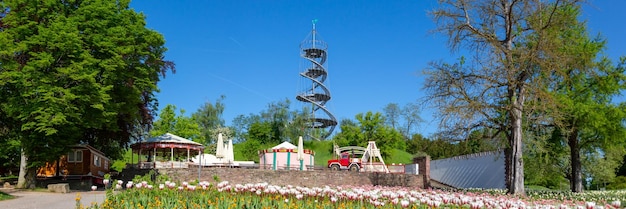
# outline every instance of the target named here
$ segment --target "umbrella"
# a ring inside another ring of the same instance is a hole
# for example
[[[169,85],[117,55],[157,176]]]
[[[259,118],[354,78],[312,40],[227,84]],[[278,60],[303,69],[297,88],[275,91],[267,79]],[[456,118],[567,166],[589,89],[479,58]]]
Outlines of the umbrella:
[[[303,162],[304,158],[304,157],[303,139],[301,135],[298,140],[297,157],[300,162],[300,170],[304,170]]]
[[[224,144],[223,140],[222,133],[219,133],[218,136],[217,146],[216,151],[216,155],[214,155],[218,158],[223,158],[224,156]]]
[[[228,145],[226,150],[225,151],[225,155],[227,162],[232,164],[234,161],[234,153],[232,139],[229,139],[228,141]]]

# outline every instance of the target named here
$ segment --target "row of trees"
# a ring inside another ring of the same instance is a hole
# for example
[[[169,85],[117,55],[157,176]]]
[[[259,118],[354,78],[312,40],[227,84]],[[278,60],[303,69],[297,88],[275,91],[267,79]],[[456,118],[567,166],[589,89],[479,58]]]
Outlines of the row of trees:
[[[474,130],[486,129],[494,130],[490,138],[505,139],[506,182],[510,194],[524,194],[524,152],[529,151],[530,158],[550,161],[550,166],[539,168],[547,175],[557,175],[566,170],[571,190],[575,192],[583,191],[583,161],[616,165],[624,155],[623,147],[626,140],[624,126],[625,112],[624,104],[615,105],[610,100],[625,89],[624,58],[615,64],[602,54],[607,41],[600,36],[590,37],[584,22],[580,21],[581,1],[573,0],[542,1],[492,0],[473,1],[461,0],[443,0],[438,8],[431,13],[437,25],[436,32],[445,35],[452,50],[462,49],[472,53],[469,60],[462,58],[458,63],[432,62],[425,72],[428,77],[425,87],[428,92],[428,101],[439,109],[445,136],[450,137],[466,136]],[[595,168],[585,172],[597,172]]]

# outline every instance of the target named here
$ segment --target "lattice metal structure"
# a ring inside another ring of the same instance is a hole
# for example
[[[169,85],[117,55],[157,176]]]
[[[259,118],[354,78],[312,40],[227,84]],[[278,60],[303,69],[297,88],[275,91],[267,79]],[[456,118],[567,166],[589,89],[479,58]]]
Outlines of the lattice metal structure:
[[[337,124],[337,121],[333,114],[326,108],[326,103],[332,98],[329,90],[325,84],[328,74],[326,69],[327,49],[327,44],[318,38],[315,26],[317,20],[313,20],[312,30],[308,37],[300,44],[300,55],[305,61],[304,69],[299,75],[310,82],[305,89],[296,96],[296,100],[311,104],[309,116],[309,120],[306,126],[307,129],[306,134],[310,137],[319,140],[325,139],[332,134]],[[319,136],[313,136],[310,129],[324,129]]]

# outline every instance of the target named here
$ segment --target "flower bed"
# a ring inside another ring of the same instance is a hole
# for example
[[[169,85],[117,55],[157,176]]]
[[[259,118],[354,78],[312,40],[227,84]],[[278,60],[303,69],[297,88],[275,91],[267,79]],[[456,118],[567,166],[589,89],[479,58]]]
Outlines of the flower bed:
[[[291,186],[277,186],[264,183],[239,185],[232,185],[228,182],[224,182],[214,185],[204,182],[190,184],[186,182],[179,184],[167,181],[154,186],[146,181],[138,183],[117,181],[113,189],[108,190],[106,200],[100,205],[93,205],[89,208],[221,208],[225,209],[234,208],[336,208],[483,208],[583,208],[587,209],[596,208],[618,208],[622,206],[620,200],[626,196],[624,192],[600,193],[592,192],[581,195],[577,194],[570,196],[548,196],[554,193],[544,194],[529,193],[528,197],[521,199],[502,194],[496,191],[452,192],[437,190],[419,190],[397,187],[336,187],[328,186],[321,188],[311,188]],[[112,190],[121,190],[114,194]]]

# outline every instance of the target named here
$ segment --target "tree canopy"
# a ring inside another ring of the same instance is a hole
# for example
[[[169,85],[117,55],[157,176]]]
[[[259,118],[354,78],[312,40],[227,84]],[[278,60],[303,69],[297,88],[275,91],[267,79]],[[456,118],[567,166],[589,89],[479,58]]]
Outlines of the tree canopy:
[[[463,57],[458,63],[432,62],[429,68],[425,71],[428,77],[425,86],[429,94],[428,99],[441,114],[442,127],[453,135],[465,136],[478,128],[487,128],[495,130],[494,137],[505,133],[507,143],[505,147],[506,183],[510,194],[524,194],[523,133],[523,125],[526,119],[541,122],[547,118],[531,118],[533,112],[547,110],[558,110],[554,96],[547,89],[554,81],[551,75],[560,73],[563,69],[559,62],[554,62],[554,58],[566,55],[560,54],[555,41],[557,32],[571,26],[567,21],[567,11],[571,5],[578,4],[577,0],[548,1],[538,0],[523,1],[517,0],[482,0],[478,1],[458,0],[441,0],[439,6],[431,13],[436,25],[435,32],[447,36],[450,48],[454,51],[463,48],[473,53],[467,61]],[[553,119],[557,114],[547,117]]]
[[[158,89],[157,84],[168,70],[174,70],[174,64],[164,59],[165,48],[163,35],[146,27],[145,16],[130,9],[128,0],[114,1],[63,1],[47,0],[41,1],[5,0],[0,2],[2,28],[0,34],[0,114],[20,143],[28,160],[28,175],[32,180],[37,167],[57,158],[68,150],[68,144],[87,143],[101,150],[114,159],[120,157],[122,150],[134,137],[142,137],[141,133],[151,124],[156,104],[155,93]]]
[[[385,119],[381,113],[366,112],[365,114],[361,113],[357,114],[355,118],[357,122],[349,120],[342,120],[340,125],[341,131],[334,136],[333,139],[338,146],[359,146],[366,147],[369,141],[376,141],[377,146],[381,151],[381,155],[384,157],[388,157],[393,151],[395,149],[405,150],[406,146],[405,140],[400,132],[385,123]]]
[[[150,132],[150,136],[159,136],[164,134],[169,133],[198,142],[203,142],[204,140],[203,136],[200,129],[199,124],[192,118],[185,115],[185,109],[180,109],[178,115],[176,112],[177,107],[174,105],[168,104],[161,111],[158,119],[154,123],[153,128]]]

